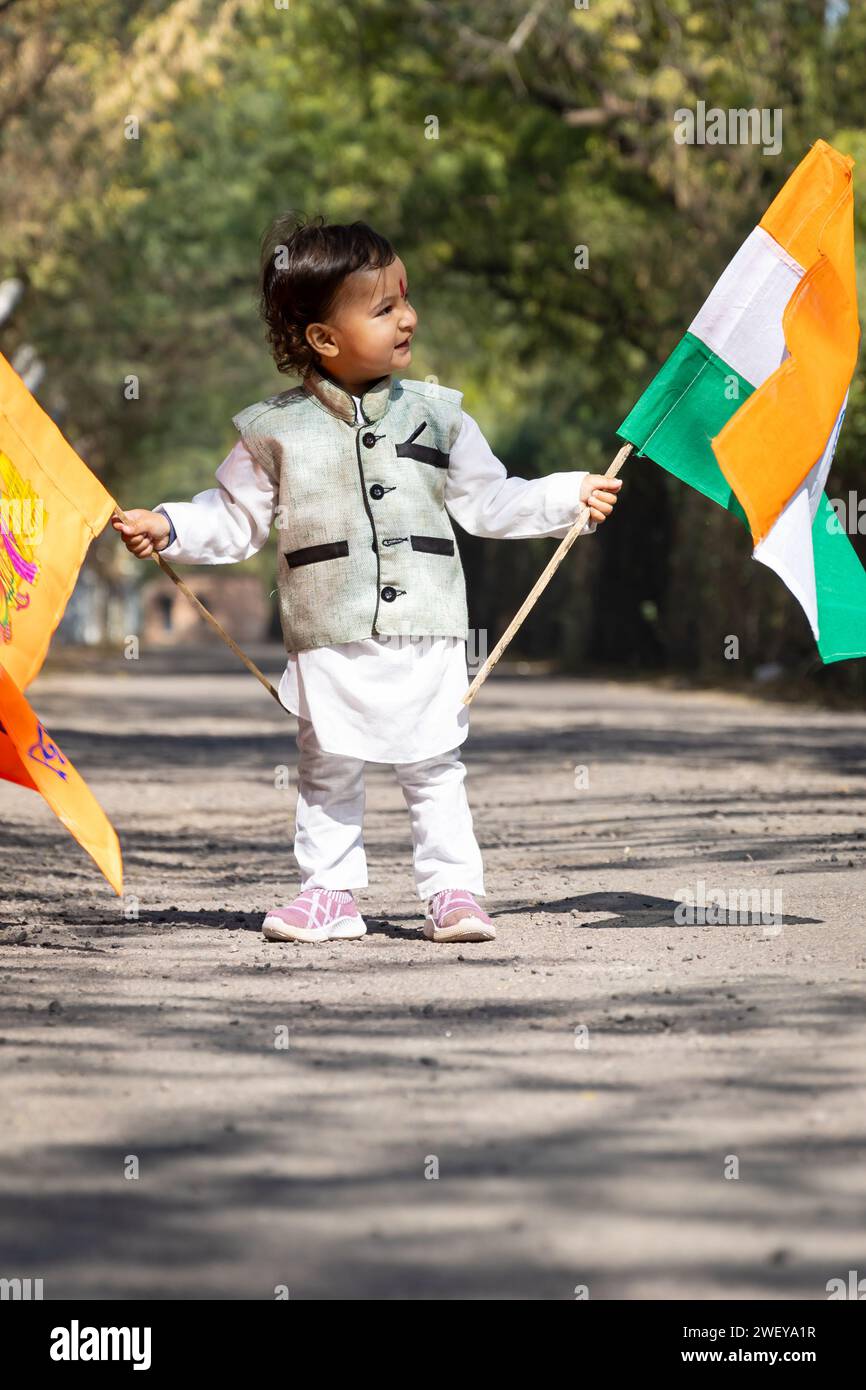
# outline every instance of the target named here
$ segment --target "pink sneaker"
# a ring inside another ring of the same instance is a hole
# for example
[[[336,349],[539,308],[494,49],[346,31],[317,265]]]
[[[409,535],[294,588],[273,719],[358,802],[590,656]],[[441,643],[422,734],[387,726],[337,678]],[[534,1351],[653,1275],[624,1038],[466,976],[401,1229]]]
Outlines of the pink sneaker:
[[[366,933],[366,926],[350,891],[310,888],[301,892],[288,907],[270,909],[261,924],[265,939],[280,941],[294,941],[312,943],[335,939],[359,938]]]
[[[423,930],[424,935],[432,941],[446,942],[490,941],[496,938],[496,931],[491,919],[468,891],[459,889],[445,889],[433,895],[427,905],[427,914]]]

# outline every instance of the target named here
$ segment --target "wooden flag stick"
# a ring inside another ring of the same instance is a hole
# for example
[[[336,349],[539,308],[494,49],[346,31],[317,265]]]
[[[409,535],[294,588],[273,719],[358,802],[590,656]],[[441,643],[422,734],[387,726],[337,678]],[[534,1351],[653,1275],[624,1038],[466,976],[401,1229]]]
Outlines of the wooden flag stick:
[[[589,505],[584,505],[573,526],[561,542],[496,646],[476,675],[463,698],[462,703],[468,706],[499,660],[508,645],[549,582],[589,518],[590,510]],[[616,477],[634,448],[631,444],[626,444],[620,450],[605,472],[605,477]]]
[[[291,714],[282,703],[276,689],[262,672],[234,641],[181,578],[155,549],[150,556],[193,605],[199,613],[222,638],[248,669],[270,693],[286,714]],[[125,522],[134,524],[115,501],[116,514]]]

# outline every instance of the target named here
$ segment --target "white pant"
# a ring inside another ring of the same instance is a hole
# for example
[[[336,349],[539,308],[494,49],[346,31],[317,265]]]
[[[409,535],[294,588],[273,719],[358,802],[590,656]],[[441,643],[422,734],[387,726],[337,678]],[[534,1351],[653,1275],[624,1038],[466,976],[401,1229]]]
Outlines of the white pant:
[[[368,885],[363,833],[365,794],[363,760],[326,752],[319,744],[311,722],[300,716],[297,740],[299,788],[294,849],[303,887],[352,889]],[[424,900],[443,888],[461,888],[484,896],[482,861],[463,784],[466,770],[455,749],[427,760],[393,765],[409,811],[412,835],[414,876],[419,897]]]

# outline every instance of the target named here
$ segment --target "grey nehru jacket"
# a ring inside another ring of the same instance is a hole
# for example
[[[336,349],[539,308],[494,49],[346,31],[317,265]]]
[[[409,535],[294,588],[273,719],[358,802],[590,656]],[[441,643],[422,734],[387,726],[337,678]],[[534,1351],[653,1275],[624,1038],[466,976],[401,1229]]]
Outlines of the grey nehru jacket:
[[[352,394],[315,367],[300,385],[246,407],[232,418],[245,445],[274,483],[277,500],[277,584],[282,628],[287,651],[293,652],[380,635],[447,635],[466,638],[468,625],[464,575],[444,500],[449,455],[462,426],[461,392],[431,383],[383,376],[361,396],[361,420],[356,423]]]

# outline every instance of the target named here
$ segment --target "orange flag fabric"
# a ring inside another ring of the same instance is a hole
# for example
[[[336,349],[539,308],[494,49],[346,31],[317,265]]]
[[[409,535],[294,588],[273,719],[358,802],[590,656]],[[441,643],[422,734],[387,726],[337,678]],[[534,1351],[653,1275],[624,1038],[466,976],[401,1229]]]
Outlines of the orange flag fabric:
[[[793,172],[758,224],[801,277],[783,311],[783,329],[787,355],[777,368],[743,404],[712,442],[719,466],[746,513],[756,546],[768,536],[787,504],[821,457],[844,405],[857,360],[860,336],[855,269],[853,200],[853,160],[819,139]]]
[[[85,464],[0,353],[0,778],[39,792],[95,862],[118,894],[122,892],[122,861],[116,833],[82,778],[44,728],[22,692],[41,669],[52,637],[74,587],[90,541],[103,529],[117,504]]]
[[[7,671],[0,665],[0,777],[39,792],[65,826],[94,860],[118,895],[122,894],[122,859],[117,835],[101,807],[68,758],[51,737]]]
[[[0,661],[22,692],[41,668],[52,637],[74,587],[90,541],[103,529],[117,504],[71,446],[5,358],[0,353]]]

